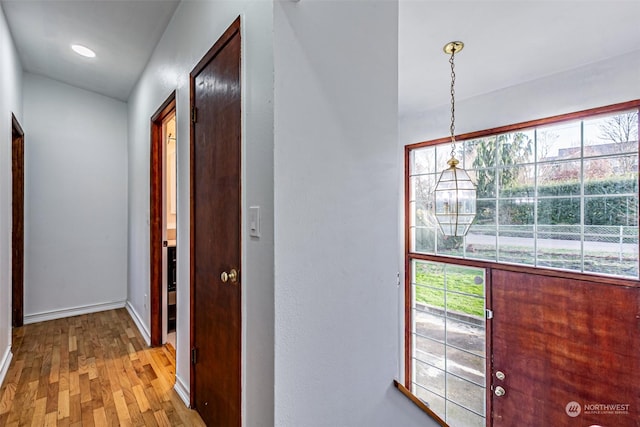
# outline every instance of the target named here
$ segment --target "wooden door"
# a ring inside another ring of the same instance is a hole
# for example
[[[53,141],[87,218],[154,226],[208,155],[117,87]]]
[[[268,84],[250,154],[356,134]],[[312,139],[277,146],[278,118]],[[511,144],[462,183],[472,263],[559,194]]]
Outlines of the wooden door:
[[[191,73],[192,125],[191,160],[191,257],[192,363],[192,404],[209,426],[241,426],[241,297],[240,264],[241,258],[240,231],[241,113],[240,62],[240,23],[238,19],[222,36]]]
[[[23,311],[24,279],[24,133],[16,118],[12,114],[12,326],[18,327],[23,325],[24,309]]]
[[[638,288],[626,287],[579,280],[492,270],[492,338],[493,360],[491,383],[493,391],[490,395],[494,426],[598,426],[621,427],[640,425],[640,309]],[[506,391],[503,396],[495,396],[498,385]],[[500,381],[498,371],[504,373],[504,379]]]

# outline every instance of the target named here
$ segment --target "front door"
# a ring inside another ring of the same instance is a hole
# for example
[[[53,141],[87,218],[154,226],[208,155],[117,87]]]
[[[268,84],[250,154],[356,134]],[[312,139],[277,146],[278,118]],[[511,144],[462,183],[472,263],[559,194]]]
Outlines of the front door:
[[[639,289],[566,278],[550,277],[493,269],[491,275],[491,296],[493,313],[492,338],[493,362],[490,383],[494,427],[511,426],[603,426],[616,427],[637,426],[640,419],[640,358],[637,353],[640,346],[640,316]]]
[[[241,274],[240,270],[241,252],[240,239],[241,197],[240,182],[241,160],[240,22],[238,18],[222,36],[191,73],[192,127],[191,158],[191,228],[192,368],[192,404],[209,426],[241,426]]]

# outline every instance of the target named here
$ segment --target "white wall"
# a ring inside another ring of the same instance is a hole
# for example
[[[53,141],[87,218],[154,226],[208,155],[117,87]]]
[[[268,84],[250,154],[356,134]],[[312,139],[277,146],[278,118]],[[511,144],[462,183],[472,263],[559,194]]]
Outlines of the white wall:
[[[189,73],[238,15],[242,15],[243,119],[243,235],[242,249],[243,303],[243,421],[246,426],[273,426],[273,91],[272,2],[259,1],[183,1],[178,8],[129,100],[129,212],[128,307],[143,329],[149,330],[149,171],[150,117],[172,91],[176,89],[177,137],[177,350],[176,389],[184,399],[188,399],[190,367],[189,362],[189,124]],[[260,240],[249,238],[246,217],[248,206],[261,205],[262,224]]]
[[[25,131],[22,110],[22,68],[5,19],[4,12],[0,8],[0,243],[0,298],[0,383],[4,379],[11,355],[10,351],[11,341],[11,229],[12,222],[11,185],[11,113],[15,115]]]
[[[468,99],[456,99],[456,132],[460,134],[480,130],[613,104],[640,98],[640,49],[624,55],[612,58],[522,84]],[[400,118],[400,143],[404,145],[447,136],[449,127],[450,113],[449,104],[438,108]],[[473,72],[465,73],[465,78],[473,79]]]
[[[274,13],[275,47],[275,271],[276,275],[275,426],[427,426],[436,424],[391,386],[393,378],[399,378],[401,325],[397,302],[402,293],[397,283],[398,261],[398,205],[401,201],[397,183],[401,166],[397,153],[398,5],[395,1],[360,2],[330,1],[276,2]]]
[[[24,73],[25,176],[25,321],[30,322],[124,305],[126,298],[127,165],[126,140],[127,117],[125,103],[43,77]]]

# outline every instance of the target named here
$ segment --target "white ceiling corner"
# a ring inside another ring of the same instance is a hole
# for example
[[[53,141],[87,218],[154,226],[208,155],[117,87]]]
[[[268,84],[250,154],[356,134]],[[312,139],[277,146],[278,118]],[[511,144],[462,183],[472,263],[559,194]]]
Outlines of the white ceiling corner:
[[[126,101],[179,3],[179,0],[0,0],[25,71],[55,79],[71,85],[96,92],[119,100]],[[74,53],[69,46],[74,43],[85,45],[96,52],[97,57],[92,59],[84,58]]]

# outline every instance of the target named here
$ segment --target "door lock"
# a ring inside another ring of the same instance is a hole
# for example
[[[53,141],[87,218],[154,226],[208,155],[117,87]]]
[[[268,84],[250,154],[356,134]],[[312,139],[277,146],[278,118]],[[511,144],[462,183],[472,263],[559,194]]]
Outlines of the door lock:
[[[226,284],[229,280],[232,283],[236,283],[238,280],[238,272],[236,269],[232,269],[228,272],[222,272],[220,278],[221,276],[221,281]]]
[[[494,390],[494,394],[498,397],[501,397],[505,395],[506,393],[505,389],[504,388],[500,386],[496,386]]]
[[[495,375],[497,379],[502,381],[504,380],[506,376],[505,375],[502,371],[497,371],[495,374]]]

